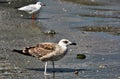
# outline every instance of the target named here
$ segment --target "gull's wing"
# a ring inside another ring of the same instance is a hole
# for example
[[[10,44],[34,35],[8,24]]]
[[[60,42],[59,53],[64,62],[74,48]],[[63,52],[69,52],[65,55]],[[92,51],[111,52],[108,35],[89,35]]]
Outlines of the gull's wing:
[[[34,5],[27,5],[29,6],[25,6],[17,9],[20,10],[25,11],[29,13],[34,12],[32,11],[37,10],[37,7]]]
[[[59,46],[55,43],[42,43],[38,44],[36,46],[28,47],[27,47],[23,49],[23,53],[29,53],[31,55],[39,58],[46,55],[47,54],[49,54],[56,50],[56,47]]]

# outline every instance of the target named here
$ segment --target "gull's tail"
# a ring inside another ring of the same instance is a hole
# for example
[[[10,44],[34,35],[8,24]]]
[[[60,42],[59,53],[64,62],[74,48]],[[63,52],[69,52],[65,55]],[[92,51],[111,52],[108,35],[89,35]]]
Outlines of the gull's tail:
[[[32,56],[28,53],[24,53],[23,50],[21,50],[14,49],[11,51],[16,52],[17,52],[17,53],[29,56]]]

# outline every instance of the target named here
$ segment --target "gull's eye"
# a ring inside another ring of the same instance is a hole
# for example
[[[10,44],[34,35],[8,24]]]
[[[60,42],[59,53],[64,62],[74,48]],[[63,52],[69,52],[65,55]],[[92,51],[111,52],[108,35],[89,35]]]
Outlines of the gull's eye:
[[[65,41],[63,42],[67,44],[68,42],[69,41]]]

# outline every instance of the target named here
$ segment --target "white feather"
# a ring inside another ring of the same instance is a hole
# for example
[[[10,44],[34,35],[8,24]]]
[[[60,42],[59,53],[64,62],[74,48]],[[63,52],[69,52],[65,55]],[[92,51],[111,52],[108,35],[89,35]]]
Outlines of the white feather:
[[[41,8],[41,6],[40,2],[35,3],[37,4],[32,4],[25,6],[24,6],[20,8],[17,9],[23,11],[24,11],[30,14],[32,14],[39,11]]]

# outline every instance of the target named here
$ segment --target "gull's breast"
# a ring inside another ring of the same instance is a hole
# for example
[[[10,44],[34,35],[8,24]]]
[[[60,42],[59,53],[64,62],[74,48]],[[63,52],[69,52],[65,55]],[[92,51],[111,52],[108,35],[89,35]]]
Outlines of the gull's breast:
[[[67,51],[67,49],[63,49],[59,46],[57,46],[55,51],[53,51],[53,52],[46,55],[40,58],[42,61],[56,61],[61,59],[66,55]]]

